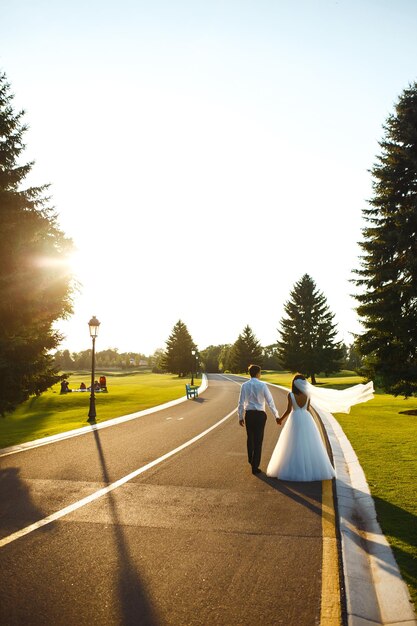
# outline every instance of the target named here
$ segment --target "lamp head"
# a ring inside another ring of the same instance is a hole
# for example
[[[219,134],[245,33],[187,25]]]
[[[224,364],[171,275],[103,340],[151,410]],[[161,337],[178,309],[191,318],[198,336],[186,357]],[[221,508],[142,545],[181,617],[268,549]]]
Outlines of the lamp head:
[[[100,323],[94,315],[88,323],[89,327],[90,335],[92,338],[96,338],[98,335],[98,331],[100,324]]]

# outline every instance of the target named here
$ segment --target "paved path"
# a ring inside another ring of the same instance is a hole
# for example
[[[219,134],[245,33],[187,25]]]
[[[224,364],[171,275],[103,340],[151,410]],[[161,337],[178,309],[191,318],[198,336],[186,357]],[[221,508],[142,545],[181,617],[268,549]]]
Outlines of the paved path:
[[[245,433],[234,414],[201,439],[96,500],[0,548],[0,624],[5,625],[167,625],[312,626],[320,623],[322,550],[322,483],[284,483],[251,474],[245,451]],[[210,375],[209,389],[196,401],[190,401],[126,423],[9,456],[0,458],[0,538],[5,538],[107,486],[178,447],[214,425],[236,408],[240,384],[221,375]],[[266,466],[280,430],[269,413],[266,428],[262,467]],[[284,391],[270,387],[278,408],[282,411],[286,402]]]

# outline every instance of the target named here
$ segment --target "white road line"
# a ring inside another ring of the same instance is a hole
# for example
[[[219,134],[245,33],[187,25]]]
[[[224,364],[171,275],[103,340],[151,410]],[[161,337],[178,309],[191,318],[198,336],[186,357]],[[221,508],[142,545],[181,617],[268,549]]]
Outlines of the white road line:
[[[230,378],[227,376],[223,374],[220,375],[224,378],[225,378],[230,381],[235,383],[236,385],[237,383],[240,387],[245,381],[244,380],[241,384],[240,382],[235,380],[235,379]],[[245,379],[248,380],[250,379]]]
[[[96,500],[157,465],[186,448],[205,436],[219,426],[236,413],[237,409],[235,409],[212,426],[183,444],[174,449],[144,466],[134,471],[105,487],[57,512],[50,515],[0,540],[0,548],[1,548],[34,531],[53,522],[90,503]]]

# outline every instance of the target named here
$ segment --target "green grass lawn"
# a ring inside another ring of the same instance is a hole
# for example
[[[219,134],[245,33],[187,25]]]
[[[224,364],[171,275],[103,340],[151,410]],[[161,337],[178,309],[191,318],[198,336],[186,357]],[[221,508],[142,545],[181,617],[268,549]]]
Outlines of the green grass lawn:
[[[350,414],[334,414],[354,448],[365,473],[375,504],[379,523],[392,548],[404,579],[408,585],[414,604],[417,610],[417,419],[417,415],[405,415],[402,411],[417,409],[417,398],[405,400],[377,391],[374,400],[352,407]],[[343,388],[364,381],[350,372],[340,372],[337,376],[327,377],[319,376],[316,381],[324,387]],[[293,376],[287,372],[264,372],[262,377],[265,381],[289,387]]]
[[[354,372],[343,370],[342,371],[334,375],[327,377],[320,375],[317,378],[317,384],[324,387],[329,386],[333,388],[344,388],[347,386],[363,382],[362,377],[357,376]],[[294,374],[285,371],[279,372],[278,371],[262,370],[262,380],[266,382],[270,382],[275,384],[284,386],[290,388]]]
[[[416,486],[417,466],[417,415],[401,415],[401,411],[417,409],[417,398],[406,400],[377,392],[374,399],[364,404],[353,407],[350,414],[335,414],[351,443],[363,468],[375,502],[379,522],[393,550],[404,579],[408,585],[414,604],[417,610],[417,490]]]
[[[66,431],[86,425],[89,407],[89,392],[60,395],[60,385],[58,384],[40,396],[31,398],[12,413],[0,419],[0,448],[25,442]],[[155,374],[147,372],[131,373],[119,373],[106,373],[109,393],[96,393],[97,422],[103,421],[152,407],[185,395],[185,383],[190,382],[189,379],[182,379],[170,374]],[[89,372],[71,375],[68,380],[71,389],[78,389],[82,380],[89,386]],[[201,379],[195,379],[195,384],[200,384]]]

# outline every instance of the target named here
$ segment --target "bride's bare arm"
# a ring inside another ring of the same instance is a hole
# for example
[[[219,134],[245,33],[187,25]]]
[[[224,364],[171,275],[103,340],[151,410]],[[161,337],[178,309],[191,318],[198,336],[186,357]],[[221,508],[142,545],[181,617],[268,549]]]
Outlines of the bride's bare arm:
[[[281,417],[282,418],[277,419],[277,423],[280,424],[281,424],[286,417],[291,413],[292,407],[291,398],[289,393],[288,396],[288,402],[287,407],[284,413]]]

